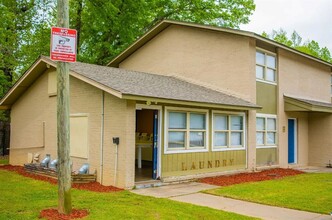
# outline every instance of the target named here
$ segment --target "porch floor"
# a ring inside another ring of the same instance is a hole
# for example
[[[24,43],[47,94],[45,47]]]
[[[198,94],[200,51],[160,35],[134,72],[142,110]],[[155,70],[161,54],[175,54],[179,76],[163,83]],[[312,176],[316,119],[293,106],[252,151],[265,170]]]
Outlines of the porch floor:
[[[138,182],[152,180],[152,161],[151,164],[147,163],[143,163],[142,166],[142,168],[138,168],[136,164],[135,169],[135,182]]]

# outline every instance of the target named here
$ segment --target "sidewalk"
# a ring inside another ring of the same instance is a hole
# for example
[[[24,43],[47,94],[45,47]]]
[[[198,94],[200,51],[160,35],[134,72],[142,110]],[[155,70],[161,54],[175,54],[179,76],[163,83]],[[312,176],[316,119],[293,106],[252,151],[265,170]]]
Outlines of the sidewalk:
[[[153,188],[149,188],[132,190],[133,193],[160,198],[168,198],[172,200],[189,203],[226,211],[259,218],[266,220],[332,220],[331,216],[295,210],[264,205],[221,197],[202,193],[198,191],[219,187],[201,183],[191,182],[189,183],[184,183]]]

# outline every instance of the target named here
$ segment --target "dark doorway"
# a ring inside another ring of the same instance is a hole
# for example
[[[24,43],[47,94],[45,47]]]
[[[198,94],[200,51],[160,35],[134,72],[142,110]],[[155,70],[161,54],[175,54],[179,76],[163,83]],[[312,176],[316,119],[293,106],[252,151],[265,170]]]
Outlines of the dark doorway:
[[[158,110],[143,109],[141,110],[136,110],[136,138],[135,143],[136,147],[135,158],[135,182],[146,181],[158,178],[157,177],[157,159],[158,157],[157,151],[158,119]]]

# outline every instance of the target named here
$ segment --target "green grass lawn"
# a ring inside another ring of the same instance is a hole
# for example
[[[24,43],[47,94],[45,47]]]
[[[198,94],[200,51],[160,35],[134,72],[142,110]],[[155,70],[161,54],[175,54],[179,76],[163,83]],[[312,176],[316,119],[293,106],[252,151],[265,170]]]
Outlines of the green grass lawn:
[[[0,159],[0,164],[8,164],[9,162],[9,160],[7,159]]]
[[[99,193],[73,189],[72,192],[73,208],[82,209],[86,209],[90,212],[89,216],[83,219],[96,219],[100,220],[107,219],[237,219],[255,219],[248,217],[198,206],[178,202],[165,199],[160,199],[149,197],[141,196],[125,191],[113,193]],[[45,182],[39,181],[24,177],[12,172],[0,170],[0,219],[25,219],[38,219],[39,213],[42,209],[49,208],[56,208],[57,204],[57,186]]]
[[[332,173],[326,174],[305,174],[289,177],[283,179],[241,184],[205,191],[206,193],[238,199],[276,206],[308,211],[319,213],[327,214],[332,211]]]

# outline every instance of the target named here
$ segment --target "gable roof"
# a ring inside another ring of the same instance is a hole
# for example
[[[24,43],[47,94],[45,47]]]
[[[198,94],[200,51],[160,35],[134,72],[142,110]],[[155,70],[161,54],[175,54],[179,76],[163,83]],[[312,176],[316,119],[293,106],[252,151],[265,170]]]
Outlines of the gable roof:
[[[204,25],[194,23],[177,21],[171,20],[163,20],[157,24],[148,31],[131,45],[109,62],[106,66],[118,67],[120,63],[141,47],[161,32],[171,25],[175,25],[195,28],[220,32],[233,34],[252,38],[258,41],[274,47],[281,48],[285,50],[299,55],[310,59],[330,67],[332,72],[332,64],[323,60],[299,51],[287,46],[272,40],[264,37],[253,32],[246,31],[235,29],[219,27],[214,26]]]
[[[261,107],[247,101],[224,93],[191,83],[179,79],[171,76],[165,76],[133,71],[117,68],[102,66],[91,64],[77,62],[70,64],[70,75],[111,94],[124,99],[128,99],[148,101],[155,101],[169,103],[178,103],[179,101],[183,104],[203,106],[204,105],[213,105],[230,109],[256,109]],[[0,105],[10,107],[25,91],[46,69],[48,65],[56,67],[56,63],[47,57],[41,56],[17,82],[0,101]]]

